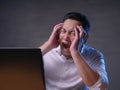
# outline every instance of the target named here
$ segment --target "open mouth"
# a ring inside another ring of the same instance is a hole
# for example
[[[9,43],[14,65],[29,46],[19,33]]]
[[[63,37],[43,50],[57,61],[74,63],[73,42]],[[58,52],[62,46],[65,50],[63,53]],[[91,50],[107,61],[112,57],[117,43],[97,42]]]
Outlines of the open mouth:
[[[70,45],[68,44],[62,43],[63,48],[65,49],[69,49],[70,47]]]

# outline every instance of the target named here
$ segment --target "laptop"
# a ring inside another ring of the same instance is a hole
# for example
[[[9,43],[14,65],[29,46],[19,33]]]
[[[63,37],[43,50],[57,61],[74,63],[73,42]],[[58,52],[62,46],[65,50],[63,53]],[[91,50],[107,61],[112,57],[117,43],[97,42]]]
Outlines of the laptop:
[[[41,51],[39,48],[0,48],[0,90],[45,90],[45,85],[44,74],[44,70],[43,66],[44,68],[43,61]]]

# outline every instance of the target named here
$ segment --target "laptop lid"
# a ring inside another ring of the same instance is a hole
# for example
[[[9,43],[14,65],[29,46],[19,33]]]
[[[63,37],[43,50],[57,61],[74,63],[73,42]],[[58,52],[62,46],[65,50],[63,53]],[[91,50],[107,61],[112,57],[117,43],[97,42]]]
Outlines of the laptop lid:
[[[44,72],[43,66],[43,62],[42,57],[41,50],[37,48],[26,48],[28,49],[24,48],[6,48],[2,49],[4,48],[0,49],[0,90],[45,90]]]

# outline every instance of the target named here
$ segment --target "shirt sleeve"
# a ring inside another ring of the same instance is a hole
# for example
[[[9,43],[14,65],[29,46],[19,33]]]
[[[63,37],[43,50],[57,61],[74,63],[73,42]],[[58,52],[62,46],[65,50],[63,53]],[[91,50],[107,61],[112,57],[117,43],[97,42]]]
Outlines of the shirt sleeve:
[[[87,88],[90,90],[107,90],[107,85],[103,83],[101,78],[99,77],[98,81],[92,86]]]
[[[89,54],[89,58],[87,58],[87,62],[88,64],[93,70],[99,74],[99,78],[97,82],[93,85],[91,87],[87,87],[90,89],[88,90],[107,90],[108,84],[108,80],[107,73],[105,67],[104,57],[102,53],[96,50],[95,52],[95,50],[90,53]]]

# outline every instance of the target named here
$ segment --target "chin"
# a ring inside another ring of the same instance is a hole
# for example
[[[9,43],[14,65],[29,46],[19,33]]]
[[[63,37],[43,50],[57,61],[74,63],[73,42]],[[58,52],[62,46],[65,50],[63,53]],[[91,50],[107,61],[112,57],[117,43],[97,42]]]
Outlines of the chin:
[[[62,50],[61,52],[63,56],[64,55],[66,57],[71,57],[71,54],[69,50],[67,51]]]
[[[73,57],[70,55],[63,55],[67,58],[65,59],[69,59]]]

